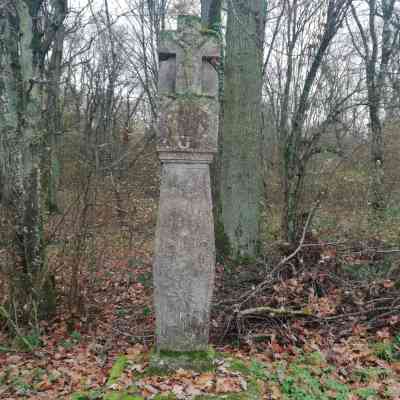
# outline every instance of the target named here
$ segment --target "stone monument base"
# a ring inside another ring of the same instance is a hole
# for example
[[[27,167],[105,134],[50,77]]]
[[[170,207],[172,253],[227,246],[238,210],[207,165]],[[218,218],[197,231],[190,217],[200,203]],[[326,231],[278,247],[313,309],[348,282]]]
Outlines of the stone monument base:
[[[150,357],[150,367],[159,370],[167,372],[172,372],[181,369],[192,370],[197,372],[201,372],[214,370],[215,364],[215,352],[211,349],[204,351],[191,351],[183,352],[162,350],[153,352]]]

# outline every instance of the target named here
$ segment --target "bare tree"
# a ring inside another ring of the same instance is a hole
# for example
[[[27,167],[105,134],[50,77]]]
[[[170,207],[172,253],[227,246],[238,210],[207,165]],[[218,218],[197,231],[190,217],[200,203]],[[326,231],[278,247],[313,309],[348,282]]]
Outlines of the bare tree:
[[[385,209],[386,203],[384,184],[384,145],[382,111],[388,74],[388,69],[399,34],[399,27],[392,25],[395,21],[395,0],[367,0],[367,18],[363,19],[354,3],[351,7],[352,16],[358,29],[360,40],[357,39],[349,23],[348,26],[354,45],[363,61],[365,68],[370,129],[370,186],[369,190],[370,194],[369,204],[374,211],[379,212]]]
[[[314,129],[318,126],[322,127],[334,120],[348,96],[329,103],[329,109],[321,113],[320,105],[326,104],[326,91],[322,90],[328,70],[324,64],[332,42],[343,22],[351,1],[347,0],[330,0],[326,2],[315,1],[301,2],[297,0],[286,0],[278,4],[277,13],[283,17],[282,27],[279,32],[270,65],[266,70],[266,86],[271,112],[275,120],[278,137],[281,168],[281,179],[283,191],[282,234],[285,240],[294,243],[302,229],[302,222],[300,205],[303,198],[307,164],[314,153],[323,129]],[[319,110],[315,115],[319,117],[313,120],[312,110]],[[309,134],[312,125],[314,134]]]

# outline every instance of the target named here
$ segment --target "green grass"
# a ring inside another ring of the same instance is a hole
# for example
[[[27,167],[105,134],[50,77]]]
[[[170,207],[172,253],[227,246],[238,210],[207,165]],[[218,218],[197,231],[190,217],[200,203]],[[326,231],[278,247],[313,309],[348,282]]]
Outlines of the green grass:
[[[111,369],[107,383],[107,385],[112,385],[117,382],[123,373],[126,366],[128,362],[128,360],[126,356],[121,356],[116,359]]]
[[[349,388],[337,380],[327,375],[320,376],[319,373],[315,373],[308,365],[294,364],[287,371],[285,379],[283,380],[281,389],[285,399],[296,400],[329,400],[331,399],[344,400],[348,399],[350,392]]]
[[[296,356],[282,360],[268,363],[264,363],[257,360],[245,360],[227,357],[219,354],[214,355],[224,362],[224,366],[232,372],[240,374],[247,381],[247,390],[239,393],[213,394],[205,394],[195,397],[194,400],[257,400],[261,398],[261,384],[265,385],[267,396],[274,388],[275,398],[286,400],[379,400],[394,400],[393,395],[382,393],[386,380],[388,387],[396,378],[396,372],[389,368],[368,365],[347,370],[345,376],[335,364],[330,364],[323,353],[318,351],[310,352],[303,352],[299,351]],[[105,388],[105,392],[94,392],[77,395],[72,400],[142,400],[138,395],[139,391],[131,390],[107,392]],[[372,343],[370,347],[377,360],[380,359],[388,363],[397,362],[400,342],[400,336],[391,342],[379,343]],[[109,375],[108,386],[117,382],[129,362],[122,356],[117,359]],[[136,379],[140,379],[144,376],[161,376],[166,374],[153,368],[148,368],[143,375],[136,375]],[[166,393],[155,396],[155,400],[176,400],[175,395]],[[190,352],[191,357],[204,358],[204,352]],[[166,352],[167,357],[176,356],[175,352]],[[29,387],[19,389],[29,391]]]
[[[392,362],[400,360],[400,338],[398,335],[394,341],[388,342],[382,342],[372,345],[372,347],[376,356],[381,359],[388,362]]]
[[[304,353],[289,361],[279,361],[273,363],[261,370],[266,377],[258,376],[269,385],[278,388],[283,400],[345,400],[356,399],[365,400],[393,398],[389,396],[385,397],[372,385],[380,384],[384,387],[384,380],[392,381],[395,377],[395,372],[388,368],[367,366],[355,369],[347,376],[342,376],[337,367],[329,364],[320,352]],[[392,343],[380,343],[371,345],[375,355],[381,359],[390,362],[396,362],[396,340]]]
[[[73,331],[68,339],[62,340],[60,343],[60,345],[66,349],[70,349],[72,348],[80,342],[82,338],[80,333],[77,331]]]

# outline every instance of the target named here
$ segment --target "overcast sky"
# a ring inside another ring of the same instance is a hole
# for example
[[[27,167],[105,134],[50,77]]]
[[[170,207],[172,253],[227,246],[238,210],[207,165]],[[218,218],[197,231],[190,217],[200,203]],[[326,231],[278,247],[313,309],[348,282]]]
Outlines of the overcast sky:
[[[120,15],[124,13],[129,10],[129,3],[135,3],[136,0],[108,0],[108,4],[111,11],[114,15]],[[104,0],[73,0],[69,0],[71,8],[78,9],[84,7],[88,5],[89,1],[93,4],[94,7],[99,8],[104,7]],[[169,0],[170,5],[176,4],[180,4],[183,8],[185,5],[194,4],[195,7],[197,7],[197,10],[200,14],[200,0]]]

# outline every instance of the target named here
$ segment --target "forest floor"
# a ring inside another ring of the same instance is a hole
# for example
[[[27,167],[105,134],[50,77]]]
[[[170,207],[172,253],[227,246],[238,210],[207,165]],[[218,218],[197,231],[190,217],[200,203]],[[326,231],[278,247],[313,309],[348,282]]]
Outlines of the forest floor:
[[[77,400],[112,399],[202,399],[211,398],[242,399],[345,400],[400,399],[400,290],[397,259],[389,263],[369,242],[363,249],[360,243],[341,249],[319,240],[317,246],[307,246],[287,263],[280,265],[280,253],[271,248],[268,260],[238,263],[227,260],[217,265],[216,287],[211,323],[211,343],[218,361],[214,370],[200,373],[181,369],[170,375],[161,375],[149,369],[149,355],[153,346],[154,320],[152,297],[152,257],[156,202],[153,193],[124,199],[119,187],[109,195],[121,202],[112,212],[103,205],[115,204],[100,194],[95,201],[101,205],[91,229],[82,235],[82,223],[89,224],[92,216],[80,213],[69,219],[62,216],[52,217],[46,230],[53,234],[49,251],[49,263],[54,266],[60,305],[51,323],[39,323],[40,330],[30,336],[11,338],[6,331],[6,323],[0,320],[0,399],[72,399]],[[134,216],[134,224],[113,226],[108,223],[111,217],[116,221],[122,212]],[[74,268],[78,275],[79,298],[70,299],[70,289]],[[62,238],[53,233],[58,230],[63,231]],[[382,268],[390,268],[384,275],[379,272]],[[5,288],[0,283],[0,299]],[[31,349],[26,348],[27,340]]]
[[[235,320],[229,325],[220,311],[228,292],[233,296],[240,289],[241,296],[262,280],[263,274],[252,272],[249,266],[217,265],[217,289],[212,322],[212,343],[215,350],[227,360],[232,359],[238,368],[233,372],[221,361],[215,371],[202,373],[180,370],[170,376],[146,375],[148,356],[153,344],[154,320],[153,316],[151,262],[153,245],[150,233],[142,232],[144,240],[135,239],[135,245],[129,249],[123,242],[114,241],[95,270],[95,284],[91,283],[94,273],[83,268],[80,272],[81,291],[85,300],[84,309],[74,316],[65,308],[60,309],[52,324],[41,324],[41,336],[28,338],[35,349],[28,352],[17,339],[10,343],[4,331],[0,338],[0,399],[69,399],[74,392],[91,393],[74,399],[100,399],[106,390],[133,390],[145,398],[153,398],[161,394],[180,399],[190,399],[200,395],[236,393],[244,392],[247,387],[246,379],[250,376],[255,379],[259,388],[259,399],[400,399],[400,350],[399,314],[389,312],[377,329],[370,329],[370,322],[363,313],[374,299],[366,300],[361,286],[346,294],[344,289],[327,283],[327,271],[321,268],[310,270],[305,269],[295,278],[277,280],[272,289],[273,295],[265,294],[256,300],[261,304],[268,304],[278,312],[274,315],[258,315],[255,319]],[[393,282],[388,279],[374,282],[373,291],[379,293],[379,298],[394,298],[398,293]],[[149,220],[142,222],[150,224],[155,207],[151,200],[142,210]],[[127,356],[127,363],[116,378],[115,372],[122,355]],[[303,310],[303,316],[279,314],[282,309]],[[356,313],[351,306],[345,312],[338,309],[351,301],[358,302]],[[345,321],[334,316],[350,314]],[[316,293],[317,284],[323,292]],[[110,384],[110,372],[114,377]]]

